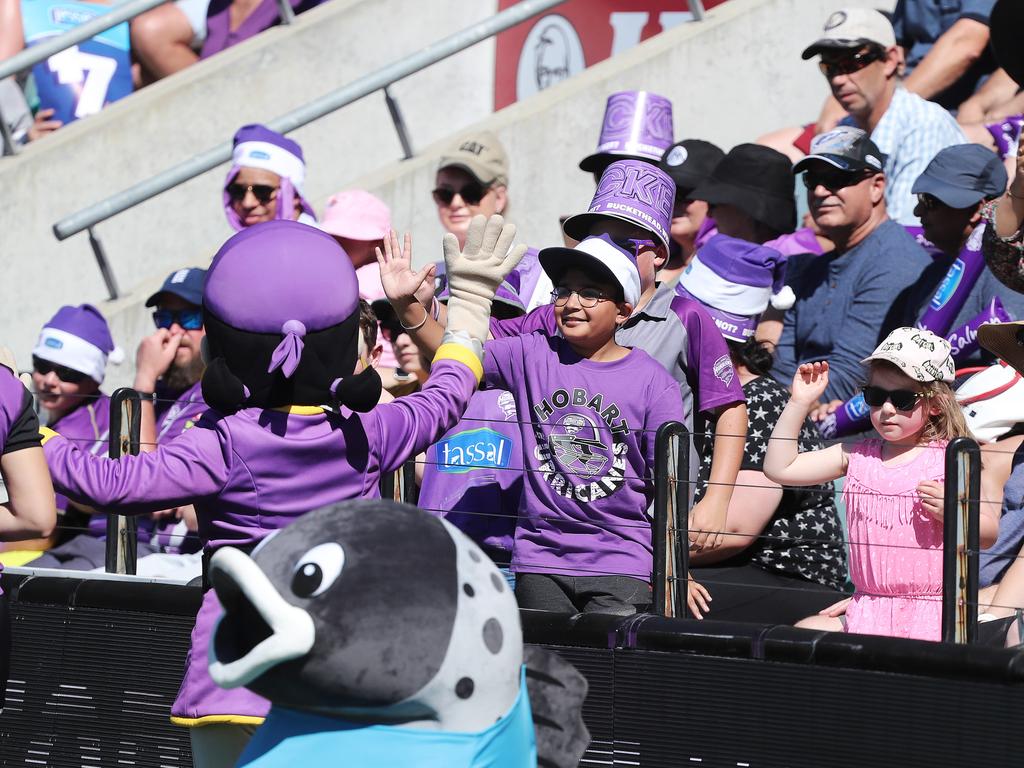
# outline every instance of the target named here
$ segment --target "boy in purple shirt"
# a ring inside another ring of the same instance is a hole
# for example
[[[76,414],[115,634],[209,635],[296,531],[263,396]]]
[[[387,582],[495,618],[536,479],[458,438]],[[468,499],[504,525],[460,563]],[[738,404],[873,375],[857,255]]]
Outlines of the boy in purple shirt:
[[[573,613],[590,611],[630,615],[649,603],[652,562],[651,530],[647,510],[652,501],[655,433],[664,422],[683,420],[683,411],[676,382],[644,351],[620,346],[615,339],[616,330],[628,319],[641,294],[635,254],[620,248],[608,235],[587,238],[574,249],[551,248],[540,251],[540,262],[556,286],[552,296],[559,335],[537,333],[490,341],[485,347],[484,376],[485,386],[511,390],[519,412],[531,422],[523,431],[525,475],[523,499],[515,531],[512,566],[517,575],[516,595],[522,607]]]
[[[359,315],[357,279],[349,258],[329,234],[293,221],[276,221],[255,225],[232,237],[219,251],[208,272],[203,297],[208,363],[201,386],[209,409],[193,427],[155,451],[114,461],[98,460],[51,432],[43,444],[59,489],[74,499],[134,514],[194,503],[206,555],[225,545],[247,549],[311,509],[345,499],[379,496],[378,479],[427,447],[459,419],[483,372],[479,356],[495,286],[523,249],[519,247],[507,258],[515,230],[498,216],[475,220],[465,252],[446,242],[446,258],[452,279],[449,329],[423,391],[377,407],[381,382],[372,366],[355,375]],[[260,723],[269,703],[245,689],[223,690],[215,685],[207,672],[207,649],[220,606],[213,591],[207,591],[198,614],[183,683],[172,711],[172,721],[192,728],[193,751],[206,756],[233,746],[240,752],[245,743],[236,726]],[[324,410],[323,403],[336,403],[336,411]]]

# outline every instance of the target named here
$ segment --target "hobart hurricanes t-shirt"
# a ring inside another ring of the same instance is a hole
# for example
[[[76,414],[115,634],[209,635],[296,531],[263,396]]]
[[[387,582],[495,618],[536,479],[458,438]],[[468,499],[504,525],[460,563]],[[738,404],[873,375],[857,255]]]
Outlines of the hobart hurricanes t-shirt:
[[[550,573],[574,576],[624,575],[649,581],[652,564],[651,526],[647,511],[652,501],[656,430],[665,422],[684,420],[678,385],[657,361],[637,348],[616,362],[598,363],[579,357],[564,339],[539,332],[490,341],[485,346],[484,385],[512,391],[523,426],[524,489],[514,541],[512,568],[518,572]]]

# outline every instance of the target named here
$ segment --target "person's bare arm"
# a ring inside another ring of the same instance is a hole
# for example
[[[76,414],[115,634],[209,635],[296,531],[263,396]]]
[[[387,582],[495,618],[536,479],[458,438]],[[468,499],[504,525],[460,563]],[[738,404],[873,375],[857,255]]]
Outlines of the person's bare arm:
[[[25,45],[21,12],[20,0],[0,0],[0,62],[7,59],[24,49]]]
[[[10,499],[0,507],[0,538],[8,540],[19,540],[50,536],[56,524],[55,495],[42,447],[32,447],[13,451],[0,457],[0,471]]]
[[[717,417],[712,453],[712,460],[707,489],[703,498],[691,510],[689,524],[689,537],[696,549],[722,547],[725,527],[738,473],[742,462],[748,424],[747,412],[745,403],[739,402],[722,408]]]
[[[985,82],[972,95],[959,105],[957,112],[957,121],[963,125],[974,123],[992,122],[1009,114],[1021,114],[1002,110],[1004,106],[1013,101],[1019,89],[1018,84],[1001,68],[993,72]]]
[[[994,219],[995,225],[995,233],[1000,237],[1012,237],[1020,230],[1024,219],[1024,134],[1023,132],[1018,143],[1016,162],[1016,172],[1010,184],[1008,192],[1000,198],[996,206]]]
[[[690,553],[690,565],[708,565],[722,561],[740,553],[754,543],[757,536],[761,534],[781,502],[783,491],[780,485],[769,480],[762,472],[754,470],[739,470],[729,506],[722,546],[714,549],[696,550]]]
[[[939,37],[932,48],[903,83],[906,89],[929,100],[955,83],[977,60],[984,52],[989,42],[989,29],[987,25],[973,19],[961,18]]]
[[[165,374],[173,361],[182,337],[180,333],[172,334],[170,330],[161,328],[142,340],[137,351],[134,389],[146,395],[153,395],[158,379]],[[140,446],[142,451],[147,452],[155,451],[157,435],[155,419],[155,407],[151,398],[144,397],[141,406]]]
[[[817,135],[831,130],[837,126],[840,121],[849,114],[836,99],[829,93],[824,103],[814,128]]]

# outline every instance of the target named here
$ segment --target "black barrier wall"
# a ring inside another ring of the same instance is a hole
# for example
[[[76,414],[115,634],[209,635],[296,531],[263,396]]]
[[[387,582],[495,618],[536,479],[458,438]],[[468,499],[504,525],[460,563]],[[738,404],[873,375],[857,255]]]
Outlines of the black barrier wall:
[[[526,610],[522,613],[526,641],[555,648],[586,675],[591,686],[583,715],[594,738],[582,765],[681,767],[809,768],[858,766],[1017,766],[1024,752],[1024,733],[1014,722],[1024,705],[1024,653],[990,648],[805,631],[791,628],[663,618],[647,614],[626,619],[592,614],[572,618]],[[0,716],[0,766],[191,766],[187,732],[168,723],[200,594],[198,588],[134,582],[23,576],[5,573],[1,584],[10,595],[14,626],[14,650],[7,710]]]

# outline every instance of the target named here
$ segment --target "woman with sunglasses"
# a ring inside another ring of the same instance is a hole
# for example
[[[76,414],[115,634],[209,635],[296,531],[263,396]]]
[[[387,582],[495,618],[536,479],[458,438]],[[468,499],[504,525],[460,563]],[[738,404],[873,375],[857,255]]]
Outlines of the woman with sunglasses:
[[[223,192],[223,205],[229,223],[237,232],[259,223],[275,220],[293,220],[312,225],[316,224],[315,211],[302,195],[305,173],[305,164],[301,145],[259,124],[245,125],[237,131],[233,139],[232,166],[226,177]]]
[[[929,331],[906,327],[894,329],[866,360],[869,382],[863,389],[872,424],[880,437],[799,454],[796,439],[809,409],[821,398],[828,381],[828,362],[802,363],[794,377],[791,397],[771,435],[763,470],[770,480],[789,487],[826,483],[845,476],[844,495],[850,544],[850,576],[855,586],[854,596],[798,623],[802,627],[940,641],[941,636],[944,469],[944,450],[949,440],[971,435],[951,387],[954,371],[950,343]],[[982,472],[980,542],[983,549],[992,545],[997,536],[1001,486],[987,468]]]

